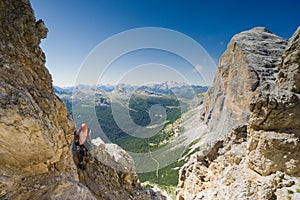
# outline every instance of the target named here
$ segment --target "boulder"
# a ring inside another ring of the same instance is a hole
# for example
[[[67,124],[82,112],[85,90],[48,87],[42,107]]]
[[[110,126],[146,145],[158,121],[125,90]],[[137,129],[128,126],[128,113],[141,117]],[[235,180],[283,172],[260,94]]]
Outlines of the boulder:
[[[92,157],[88,164],[86,170],[78,170],[80,182],[87,186],[98,198],[103,199],[113,199],[117,196],[121,199],[129,199],[132,197],[134,189],[141,189],[135,169],[134,162],[132,158],[122,149],[118,146],[114,144],[102,144],[99,146],[94,148],[92,152],[91,151]]]
[[[167,199],[162,194],[158,192],[148,191],[143,190],[139,182],[138,177],[136,173],[134,162],[132,158],[128,153],[118,146],[114,144],[105,144],[101,142],[100,146],[95,146],[91,153],[91,157],[89,161],[85,170],[78,170],[79,177],[79,181],[89,189],[94,195],[98,199],[134,199],[138,200],[149,199],[162,200]]]

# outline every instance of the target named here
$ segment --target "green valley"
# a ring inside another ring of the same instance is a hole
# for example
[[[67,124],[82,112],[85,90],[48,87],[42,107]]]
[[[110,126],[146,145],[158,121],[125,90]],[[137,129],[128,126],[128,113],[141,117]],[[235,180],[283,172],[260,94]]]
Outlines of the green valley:
[[[139,153],[149,153],[154,152],[165,147],[180,137],[184,140],[182,135],[185,131],[183,115],[186,115],[185,119],[189,118],[199,111],[192,108],[198,107],[196,102],[202,103],[203,93],[197,93],[196,98],[183,98],[182,95],[179,99],[173,94],[169,93],[165,94],[149,93],[141,91],[129,93],[125,90],[120,90],[119,93],[109,92],[98,89],[78,89],[72,93],[64,92],[60,91],[57,95],[66,103],[69,113],[73,114],[73,117],[77,123],[87,122],[92,130],[92,138],[100,137],[104,142],[113,143],[118,145],[128,152]],[[150,172],[139,173],[138,175],[141,182],[145,188],[149,188],[157,187],[165,191],[171,196],[175,196],[174,189],[178,182],[178,173],[180,169],[187,160],[178,158],[172,163]],[[190,150],[197,140],[192,135],[192,138],[187,139],[186,148],[182,150],[181,157],[191,155]],[[193,119],[197,125],[199,120]],[[96,120],[90,116],[96,115]],[[200,148],[197,148],[194,152]]]

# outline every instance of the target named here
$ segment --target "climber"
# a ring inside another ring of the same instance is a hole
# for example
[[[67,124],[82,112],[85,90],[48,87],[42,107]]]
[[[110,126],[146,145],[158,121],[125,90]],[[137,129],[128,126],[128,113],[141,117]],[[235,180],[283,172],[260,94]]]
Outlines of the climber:
[[[86,164],[89,160],[91,156],[90,153],[93,147],[91,143],[91,131],[88,127],[86,123],[83,123],[79,129],[74,131],[74,140],[72,146],[72,151],[75,158],[75,163],[78,163],[80,169],[84,170],[86,169]]]

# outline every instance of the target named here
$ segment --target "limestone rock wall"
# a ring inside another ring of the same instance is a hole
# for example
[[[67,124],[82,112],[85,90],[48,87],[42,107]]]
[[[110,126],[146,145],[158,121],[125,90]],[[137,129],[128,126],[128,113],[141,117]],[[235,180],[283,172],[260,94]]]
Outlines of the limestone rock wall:
[[[51,171],[67,172],[74,177],[76,173],[69,147],[72,139],[70,133],[74,128],[73,121],[68,119],[68,115],[64,103],[54,94],[51,76],[45,66],[45,56],[39,46],[41,39],[46,37],[48,30],[45,26],[42,20],[36,21],[29,0],[6,0],[0,2],[0,100],[1,104],[0,113],[0,172],[0,189],[1,193],[5,193],[8,187],[12,185],[14,181],[21,179],[22,177],[44,173]]]
[[[248,101],[249,114],[251,113],[250,119],[244,125],[236,127],[231,131],[213,142],[201,151],[196,153],[183,167],[180,172],[179,182],[177,190],[177,199],[181,200],[200,199],[251,199],[270,200],[277,199],[281,200],[288,199],[300,199],[300,120],[300,106],[298,84],[300,81],[299,77],[300,49],[300,29],[299,27],[286,46],[283,42],[283,47],[278,49],[287,49],[282,53],[276,54],[279,58],[275,59],[275,54],[270,53],[263,57],[247,55],[253,58],[252,62],[256,63],[255,59],[262,59],[260,63],[276,60],[278,71],[278,76],[273,75],[276,79],[271,78],[265,81],[264,86],[259,86]],[[226,99],[232,99],[232,93],[226,93]],[[262,46],[270,46],[267,44],[261,43]],[[278,37],[273,37],[276,43]],[[255,47],[259,50],[265,47]],[[264,76],[259,73],[257,77]],[[217,73],[216,79],[220,78]],[[262,70],[266,69],[262,65]],[[268,58],[269,54],[272,58]]]
[[[71,151],[71,145],[73,138],[73,132],[75,128],[73,121],[66,111],[66,106],[54,93],[51,76],[45,66],[45,55],[39,46],[41,39],[46,37],[48,30],[41,19],[36,21],[29,0],[0,0],[0,114],[0,199],[38,200],[43,199],[138,199],[166,199],[162,194],[143,190],[140,185],[135,171],[133,159],[124,151],[115,145],[104,144],[94,149],[92,161],[88,166],[86,172],[76,168]]]
[[[248,165],[252,169],[263,175],[268,175],[279,170],[284,171],[290,175],[300,176],[300,102],[300,92],[299,88],[300,76],[300,27],[298,29],[289,41],[288,46],[282,58],[279,68],[279,73],[275,88],[271,91],[264,91],[255,97],[251,105],[252,116],[249,125],[249,138],[248,143],[249,161]]]
[[[250,30],[239,33],[234,36],[229,43],[225,52],[222,56],[216,73],[213,85],[209,90],[204,101],[202,115],[204,122],[208,124],[208,127],[213,134],[211,138],[215,138],[230,132],[232,128],[238,125],[243,124],[248,122],[250,115],[250,103],[252,98],[261,87],[270,87],[274,85],[278,69],[277,65],[279,64],[281,56],[286,46],[287,41],[273,34],[263,27],[257,27]]]

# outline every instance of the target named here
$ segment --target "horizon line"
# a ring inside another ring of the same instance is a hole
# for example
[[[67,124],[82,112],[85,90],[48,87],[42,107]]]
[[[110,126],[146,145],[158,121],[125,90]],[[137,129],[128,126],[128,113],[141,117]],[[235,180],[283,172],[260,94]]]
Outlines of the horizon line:
[[[69,85],[60,85],[52,84],[54,88],[55,87],[66,88],[82,86],[96,87],[101,86],[112,86],[114,87],[120,85],[125,85],[134,87],[138,87],[150,85],[160,84],[172,82],[174,83],[186,85],[191,86],[195,86],[212,87],[208,85],[198,84],[189,84],[185,82],[168,81],[164,81],[166,82],[161,82],[146,84],[142,84],[138,85],[138,84],[125,83],[121,83],[115,84],[108,83],[92,84],[94,85],[89,84],[85,84]]]

